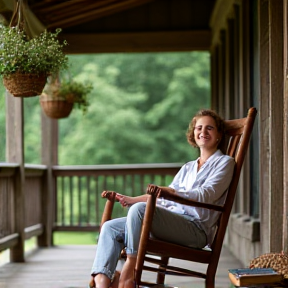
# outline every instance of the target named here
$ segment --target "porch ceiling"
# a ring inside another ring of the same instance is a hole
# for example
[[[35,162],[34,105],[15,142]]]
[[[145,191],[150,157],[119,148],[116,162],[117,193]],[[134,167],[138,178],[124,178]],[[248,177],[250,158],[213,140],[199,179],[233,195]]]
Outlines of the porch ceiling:
[[[67,53],[84,53],[117,52],[174,51],[209,50],[211,42],[211,34],[209,24],[211,16],[216,0],[96,0],[71,0],[67,1],[51,0],[27,0],[29,7],[36,16],[44,25],[48,30],[54,30],[57,28],[62,28],[62,37],[68,41],[69,45]]]

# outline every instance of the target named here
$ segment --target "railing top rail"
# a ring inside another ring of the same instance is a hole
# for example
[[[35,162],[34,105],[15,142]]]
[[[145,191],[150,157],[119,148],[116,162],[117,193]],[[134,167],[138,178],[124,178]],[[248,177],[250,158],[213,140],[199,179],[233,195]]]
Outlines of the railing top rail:
[[[52,166],[53,174],[56,176],[73,175],[71,174],[77,175],[84,174],[88,175],[88,174],[92,175],[93,174],[97,175],[104,174],[109,174],[113,173],[117,174],[126,173],[132,173],[136,174],[142,172],[142,174],[147,172],[154,173],[157,171],[165,171],[170,170],[174,170],[173,173],[178,170],[184,164],[180,163],[152,163],[147,164],[146,163],[142,164],[123,164],[101,165],[86,165],[64,166]]]
[[[47,165],[35,164],[25,164],[25,169],[38,170],[45,170],[47,169]]]
[[[12,163],[4,162],[0,162],[0,168],[16,168],[20,166],[20,164],[18,163]]]
[[[68,170],[120,170],[141,169],[152,169],[173,168],[177,168],[181,167],[184,163],[150,163],[148,164],[145,163],[141,164],[121,164],[101,165],[81,165],[61,166],[54,166],[51,168],[55,171]]]
[[[1,163],[0,164],[0,177],[10,177],[14,175],[16,171],[16,169],[20,167],[20,164],[18,163],[9,163],[3,162]]]
[[[25,175],[28,177],[37,177],[41,176],[47,171],[48,167],[47,165],[35,164],[26,164],[24,165],[25,169]]]

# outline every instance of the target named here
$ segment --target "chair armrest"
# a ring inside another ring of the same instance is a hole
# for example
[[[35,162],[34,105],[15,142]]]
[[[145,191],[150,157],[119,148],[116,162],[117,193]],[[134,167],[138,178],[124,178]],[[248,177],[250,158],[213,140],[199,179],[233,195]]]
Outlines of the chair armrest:
[[[219,205],[209,204],[210,203],[199,202],[189,199],[183,197],[177,194],[171,192],[167,190],[161,189],[157,195],[154,193],[150,193],[149,189],[147,189],[147,194],[149,194],[153,196],[151,197],[165,198],[163,199],[169,200],[185,205],[190,206],[203,208],[207,209],[212,210],[223,212],[224,211],[224,207]]]
[[[112,213],[115,201],[119,201],[119,199],[122,195],[117,193],[113,191],[104,191],[101,193],[101,197],[107,199],[102,216],[100,228],[101,230],[101,228],[104,223],[105,222],[111,220],[112,216]]]

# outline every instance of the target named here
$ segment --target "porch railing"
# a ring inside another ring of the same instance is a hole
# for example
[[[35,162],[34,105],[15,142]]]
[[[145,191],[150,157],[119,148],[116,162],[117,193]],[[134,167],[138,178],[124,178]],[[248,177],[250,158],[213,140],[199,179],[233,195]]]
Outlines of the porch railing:
[[[21,240],[37,236],[39,247],[45,230],[47,236],[47,229],[51,229],[50,234],[54,231],[95,231],[99,228],[105,200],[100,197],[103,190],[113,190],[127,195],[136,196],[145,193],[146,186],[150,183],[156,183],[164,186],[169,184],[182,164],[142,164],[120,165],[74,166],[52,166],[52,183],[48,183],[49,175],[47,165],[25,165],[24,171],[25,179],[24,187],[19,188],[19,183],[24,183],[19,180],[20,164],[1,163],[0,168],[0,252],[18,245]],[[115,205],[114,217],[125,215],[126,211],[119,205]],[[52,225],[47,225],[47,219],[52,219]],[[48,185],[52,186],[53,193],[49,193]]]
[[[100,198],[102,190],[112,190],[130,196],[137,196],[145,193],[146,186],[150,183],[156,183],[163,186],[168,185],[179,169],[180,164],[142,164],[140,165],[109,165],[87,166],[61,166],[53,167],[53,174],[56,182],[55,199],[54,230],[63,231],[94,231],[99,228],[105,203],[105,199]],[[124,216],[127,210],[122,208],[119,204],[114,206],[114,217]]]

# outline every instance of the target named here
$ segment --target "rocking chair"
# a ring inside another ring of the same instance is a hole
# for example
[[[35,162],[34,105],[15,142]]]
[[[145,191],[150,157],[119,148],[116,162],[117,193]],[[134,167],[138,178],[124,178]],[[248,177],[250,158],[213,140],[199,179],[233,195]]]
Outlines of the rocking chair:
[[[215,277],[224,238],[235,196],[242,166],[248,147],[249,141],[252,131],[254,122],[257,112],[256,108],[251,107],[246,118],[230,120],[225,120],[225,137],[223,147],[220,147],[223,152],[235,159],[235,164],[233,177],[229,187],[225,204],[222,206],[204,203],[182,198],[181,196],[161,190],[160,194],[150,193],[147,188],[148,199],[144,217],[135,270],[135,279],[136,287],[140,287],[145,286],[150,287],[157,284],[164,284],[165,279],[165,275],[171,275],[196,277],[205,279],[205,288],[215,288]],[[150,237],[150,230],[152,223],[157,197],[161,197],[186,205],[219,211],[221,213],[218,222],[218,227],[211,246],[211,250],[203,249],[197,249],[170,243]],[[206,273],[193,271],[179,267],[168,266],[169,258],[172,258],[201,263],[208,264]],[[113,191],[107,200],[104,212],[102,218],[102,223],[111,219],[114,202],[117,201],[116,193]],[[157,273],[157,278],[155,283],[149,283],[141,280],[143,270],[145,270]],[[144,265],[144,262],[155,263],[157,267],[149,266]]]

